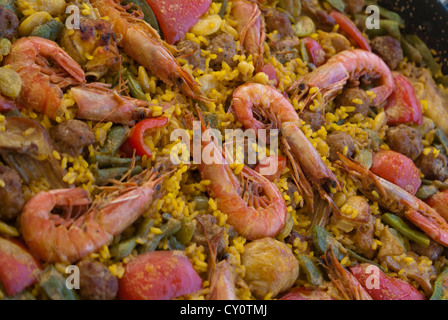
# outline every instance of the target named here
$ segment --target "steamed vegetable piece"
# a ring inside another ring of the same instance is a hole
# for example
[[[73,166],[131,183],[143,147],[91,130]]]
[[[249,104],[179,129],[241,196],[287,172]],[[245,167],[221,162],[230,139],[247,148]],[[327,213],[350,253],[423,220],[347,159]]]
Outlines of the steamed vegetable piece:
[[[390,125],[406,124],[411,123],[420,125],[423,121],[422,107],[421,106],[411,82],[404,76],[396,72],[392,72],[395,86],[395,90],[389,97],[384,108],[387,119],[387,124]]]
[[[208,0],[146,0],[154,13],[165,38],[168,44],[173,44],[183,39],[185,35],[209,8],[212,1]]]
[[[370,45],[369,45],[368,41],[363,35],[357,28],[356,26],[348,17],[341,13],[337,11],[333,10],[330,14],[330,15],[336,22],[340,27],[340,29],[350,35],[351,38],[358,44],[360,48],[369,51],[371,51]]]
[[[296,24],[293,25],[294,35],[300,38],[303,37],[308,36],[311,34],[315,31],[315,25],[312,19],[306,16],[300,16]]]
[[[59,37],[63,30],[64,26],[62,23],[54,19],[52,19],[47,22],[34,28],[30,34],[30,36],[36,36],[45,38],[54,41]]]
[[[300,254],[296,257],[298,258],[301,270],[303,270],[304,271],[309,282],[314,285],[317,286],[321,285],[323,281],[323,276],[317,264],[308,257],[308,256]]]
[[[66,280],[64,276],[57,271],[53,265],[49,265],[39,276],[39,284],[47,296],[52,300],[77,300],[79,299],[74,290],[70,289],[66,286]]]
[[[280,7],[290,18],[293,22],[298,22],[301,15],[302,8],[302,4],[301,0],[279,0],[278,3],[278,7]]]
[[[434,287],[434,291],[431,297],[430,296],[430,300],[448,300],[448,267],[445,267],[443,271],[440,273],[435,282]]]
[[[35,283],[40,271],[40,266],[38,262],[27,250],[22,244],[0,237],[0,281],[5,288],[6,292],[9,296],[14,296],[27,287]]]
[[[60,165],[53,155],[53,150],[49,134],[38,122],[28,119],[20,117],[8,117],[5,121],[6,131],[0,131],[0,155],[5,163],[16,170],[27,184],[34,180],[45,179],[53,189],[64,188],[68,185],[62,180],[64,175]]]
[[[120,146],[124,143],[127,138],[129,134],[129,128],[125,126],[113,126],[109,131],[105,142],[103,147],[101,148],[100,152],[104,154],[110,154],[110,155],[114,154],[119,150]]]
[[[413,34],[412,35],[408,34],[409,35],[405,35],[405,38],[408,43],[413,46],[421,53],[423,60],[426,65],[430,70],[433,75],[439,75],[441,72],[441,67],[439,63],[437,63],[428,47],[426,45],[417,35]]]
[[[342,13],[344,13],[344,12],[346,5],[344,1],[342,0],[327,0],[327,1],[331,6],[337,10]]]
[[[17,98],[21,90],[22,86],[22,82],[20,77],[18,73],[11,69],[6,67],[0,67],[0,94],[13,99]]]
[[[142,254],[132,259],[125,267],[125,272],[123,276],[119,281],[119,286],[118,297],[122,300],[166,300],[173,299],[186,294],[192,293],[202,288],[202,280],[194,269],[192,264],[183,251],[154,251]]]
[[[424,233],[417,231],[413,229],[403,220],[399,217],[395,215],[390,213],[382,214],[382,221],[386,224],[394,228],[400,233],[409,239],[414,241],[426,247],[429,245],[430,241],[429,237],[427,237]]]
[[[138,6],[141,10],[144,16],[143,19],[154,29],[160,34],[160,30],[158,22],[154,13],[151,8],[145,0],[122,0],[123,3],[128,4],[133,4]]]
[[[366,32],[369,37],[372,38],[376,36],[380,36],[389,35],[398,40],[399,42],[401,39],[401,34],[399,25],[396,21],[384,19],[380,19],[380,28],[378,29],[373,28],[371,29],[367,29]]]
[[[390,150],[381,149],[374,154],[371,168],[370,169],[373,173],[399,186],[414,196],[421,184],[421,181],[418,169],[411,159],[400,153]]]
[[[128,167],[111,167],[113,168],[98,169],[96,172],[96,184],[101,186],[106,184],[112,179],[118,179],[120,178],[127,173],[131,169]],[[131,176],[138,174],[142,172],[143,172],[143,168],[140,166],[135,166],[131,171]]]
[[[181,228],[181,223],[178,219],[170,218],[167,222],[161,226],[160,227],[161,233],[159,234],[154,234],[152,238],[148,241],[143,246],[139,248],[139,252],[141,253],[145,252],[150,251],[150,252],[156,250],[160,242],[164,237],[168,237],[176,234]]]
[[[131,148],[136,150],[137,155],[142,156],[146,155],[148,158],[152,158],[152,151],[147,145],[144,140],[145,135],[148,134],[151,129],[158,129],[163,127],[168,124],[168,117],[159,117],[157,118],[152,118],[141,121],[137,124],[131,129],[128,141]]]
[[[374,5],[378,7],[380,11],[380,16],[383,18],[395,21],[399,26],[400,28],[404,28],[405,26],[405,22],[398,13],[391,11],[388,10],[381,6],[380,7],[376,1],[366,1],[366,5]]]
[[[312,237],[313,243],[317,250],[320,255],[325,254],[326,250],[331,248],[336,257],[339,261],[343,259],[346,254],[347,254],[352,258],[361,262],[369,263],[378,266],[382,270],[384,269],[374,262],[367,259],[346,248],[338,241],[327,231],[323,228],[319,226],[315,225],[312,230]]]
[[[399,279],[387,276],[376,266],[364,263],[362,263],[350,268],[350,271],[359,282],[374,300],[425,300],[425,296],[410,284]]]

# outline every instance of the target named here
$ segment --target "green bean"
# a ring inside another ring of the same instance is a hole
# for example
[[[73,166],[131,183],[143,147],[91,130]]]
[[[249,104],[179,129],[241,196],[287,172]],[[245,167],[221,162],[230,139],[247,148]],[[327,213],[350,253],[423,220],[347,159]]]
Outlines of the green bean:
[[[218,15],[222,18],[224,18],[225,12],[226,14],[227,5],[228,1],[227,0],[223,0],[222,3],[222,5],[218,13]]]
[[[438,192],[438,188],[436,186],[432,185],[422,185],[418,190],[415,195],[418,198],[422,200],[423,200],[433,195]]]
[[[153,11],[147,2],[142,0],[123,0],[122,2],[126,4],[131,4],[131,3],[140,7],[144,15],[144,20],[154,29],[160,34],[160,30],[158,22]]]
[[[149,217],[145,217],[141,223],[139,225],[137,232],[137,236],[143,238],[147,236],[151,227],[152,227],[154,223],[154,219],[153,219]]]
[[[41,25],[34,28],[30,35],[31,36],[35,36],[45,38],[49,40],[55,41],[60,35],[61,33],[64,28],[64,24],[54,19],[51,19],[51,20]]]
[[[374,29],[367,29],[366,32],[369,37],[371,37],[389,35],[398,40],[399,42],[401,39],[401,34],[400,30],[399,25],[396,21],[391,20],[381,19],[380,22],[380,28],[378,29],[372,28]]]
[[[207,210],[209,206],[209,199],[207,196],[203,195],[198,195],[200,196],[195,196],[193,200],[195,202],[196,206],[195,205],[195,210],[200,211]]]
[[[300,268],[304,271],[309,282],[314,285],[317,286],[321,285],[324,279],[322,273],[317,264],[313,261],[307,256],[300,253],[297,257],[300,265]]]
[[[169,236],[168,239],[168,246],[169,250],[184,250],[185,248],[185,246],[179,242],[175,236]]]
[[[181,221],[181,227],[179,231],[174,234],[174,235],[179,242],[183,245],[187,245],[191,240],[193,236],[194,232],[194,225],[190,218],[183,218]]]
[[[430,244],[430,240],[428,236],[421,232],[417,231],[413,229],[403,220],[399,217],[395,215],[390,213],[382,214],[382,219],[384,223],[392,227],[409,239],[421,245],[426,247]]]
[[[448,87],[448,75],[444,75],[446,76],[438,77],[436,80],[436,81],[438,84],[442,84],[443,86]]]
[[[96,154],[90,161],[97,164],[99,168],[121,167],[129,167],[132,163],[133,159],[131,158],[124,158],[116,157],[109,155],[102,155]],[[137,156],[136,158],[135,156],[135,161],[141,160],[139,156]]]
[[[218,129],[219,127],[219,117],[217,114],[213,113],[209,113],[204,116],[205,125],[208,126],[209,126],[214,129]]]
[[[134,236],[113,246],[110,249],[110,255],[118,260],[120,260],[130,255],[137,245],[136,241],[138,237]]]
[[[332,7],[342,13],[344,13],[345,8],[346,6],[344,1],[340,0],[326,0]]]
[[[372,5],[374,5],[378,7],[380,11],[380,16],[387,19],[392,20],[398,23],[401,29],[405,27],[405,23],[403,18],[398,14],[396,12],[390,11],[383,7],[378,5],[379,4],[375,1],[367,1],[366,4],[367,6]]]
[[[167,223],[163,224],[159,229],[163,232],[160,234],[154,234],[152,239],[151,239],[144,245],[139,249],[139,253],[147,252],[156,250],[160,242],[164,237],[168,237],[175,234],[176,233],[180,230],[181,226],[181,222],[178,220],[172,218],[170,219],[169,219]]]
[[[97,170],[96,179],[96,183],[99,185],[104,185],[108,183],[110,179],[117,179],[121,177],[126,174],[129,170],[129,167],[116,167],[114,168],[109,168],[101,169]],[[131,173],[132,176],[141,173],[143,170],[143,168],[139,166],[135,166]]]
[[[327,231],[323,228],[317,225],[312,228],[312,237],[313,243],[317,250],[320,255],[325,253],[327,249],[331,248],[339,261],[343,259],[346,253],[352,258],[358,261],[367,263],[372,264],[384,271],[384,268],[373,261],[369,260],[346,248],[338,241]]]
[[[109,131],[105,142],[104,145],[100,151],[101,153],[106,154],[111,154],[111,155],[115,154],[127,138],[130,131],[128,127],[124,126],[113,126]]]
[[[130,91],[130,95],[134,98],[146,101],[148,101],[148,100],[138,80],[134,75],[128,68],[125,73],[125,77],[128,81],[127,85],[128,85]]]
[[[70,289],[66,286],[66,280],[64,276],[57,271],[53,265],[49,265],[39,276],[39,284],[40,286],[48,297],[53,300],[77,300],[79,299],[74,291]]]
[[[401,46],[403,50],[404,55],[409,58],[410,61],[415,61],[413,62],[421,63],[423,60],[422,54],[413,46],[407,41],[406,41],[404,37],[402,37],[401,40]]]
[[[306,16],[301,16],[298,20],[296,24],[293,25],[293,29],[295,36],[296,36],[300,38],[305,37],[309,35],[315,31],[315,25],[312,19]]]
[[[405,35],[405,39],[421,53],[423,60],[430,70],[433,75],[437,75],[441,73],[441,68],[440,64],[436,62],[431,52],[424,42],[416,35],[414,34],[407,34],[409,35]]]
[[[436,280],[434,284],[434,290],[432,295],[429,300],[448,300],[448,267],[445,267],[444,269],[439,275]]]
[[[445,134],[442,130],[438,128],[435,132],[435,136],[442,145],[446,153],[448,154],[448,139]]]

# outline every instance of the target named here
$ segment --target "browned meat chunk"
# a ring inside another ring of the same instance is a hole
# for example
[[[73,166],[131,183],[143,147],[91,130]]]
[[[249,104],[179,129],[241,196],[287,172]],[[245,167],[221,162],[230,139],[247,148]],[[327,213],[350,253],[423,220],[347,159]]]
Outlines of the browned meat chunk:
[[[0,39],[3,38],[8,38],[10,41],[13,37],[17,36],[18,27],[19,25],[19,21],[15,13],[8,9],[0,5]]]
[[[389,146],[392,150],[396,151],[408,157],[414,161],[418,158],[423,150],[423,145],[422,138],[418,130],[403,124],[398,125],[398,126],[390,128],[387,133],[387,142]]]
[[[13,169],[7,166],[0,165],[0,180],[4,183],[4,187],[0,187],[0,220],[9,220],[15,218],[19,214],[20,214],[25,203],[22,191],[22,186],[21,179],[18,173]]]
[[[321,112],[317,111],[318,112],[314,112],[307,110],[303,110],[300,114],[300,119],[310,126],[313,131],[317,131],[318,130],[324,125],[325,121],[324,117],[323,117]]]
[[[347,151],[345,154],[348,157],[352,157],[355,151],[355,143],[352,137],[348,134],[344,132],[340,131],[335,131],[327,136],[327,143],[330,148],[330,155],[329,159],[334,162],[340,158],[337,155],[338,152],[344,154],[344,148],[347,147]]]
[[[361,12],[365,4],[365,0],[344,0],[344,1],[346,4],[346,11],[351,14],[356,14]]]
[[[398,65],[403,59],[403,51],[399,42],[399,41],[392,37],[388,36],[378,36],[373,39],[370,44],[373,52],[382,58],[389,67],[392,70],[396,69]]]
[[[289,61],[298,57],[298,51],[293,47],[298,46],[299,42],[298,38],[288,38],[283,40],[268,43],[271,49],[272,56],[273,55],[280,63],[285,63]]]
[[[346,88],[340,95],[336,97],[335,102],[338,106],[355,106],[355,111],[350,114],[355,114],[360,113],[364,116],[368,115],[370,104],[370,100],[368,96],[364,90],[359,88]]]
[[[436,180],[443,181],[448,177],[447,168],[447,160],[446,156],[440,153],[435,157],[434,153],[430,151],[430,153],[426,155],[423,153],[419,156],[415,163],[420,170],[423,175],[425,179],[432,180]]]
[[[265,20],[267,32],[270,33],[277,31],[280,37],[284,38],[289,37],[294,37],[294,32],[292,28],[292,25],[287,15],[284,13],[274,9],[269,9],[265,15]]]
[[[52,128],[50,131],[51,136],[54,142],[54,146],[57,151],[75,156],[82,152],[83,148],[94,143],[94,136],[90,128],[85,122],[77,120],[69,120]]]
[[[181,52],[180,56],[185,58],[188,62],[188,63],[196,68],[203,70],[205,67],[205,59],[201,54],[201,49],[199,45],[195,42],[188,40],[183,40],[177,44],[177,47]]]
[[[411,242],[411,250],[418,254],[418,255],[425,256],[432,260],[435,260],[439,258],[442,253],[444,249],[441,245],[431,240],[429,245],[426,247],[423,246],[414,242]]]
[[[118,289],[118,280],[110,271],[107,266],[97,261],[88,259],[84,259],[77,264],[80,271],[80,294],[83,299],[94,300],[112,300],[116,297]]]
[[[195,227],[195,231],[191,242],[195,242],[198,246],[201,245],[204,247],[204,252],[209,253],[209,242],[211,243],[217,240],[217,248],[216,252],[218,257],[220,256],[225,248],[226,244],[223,234],[224,229],[217,225],[217,219],[213,215],[208,214],[204,215],[198,216],[197,220],[199,221]]]
[[[224,62],[232,68],[236,67],[238,62],[233,60],[233,57],[237,54],[236,47],[236,43],[233,37],[227,34],[222,34],[213,38],[210,42],[209,50],[212,54],[216,54],[218,56],[210,61],[210,66],[215,70],[220,70],[222,67],[222,62]]]

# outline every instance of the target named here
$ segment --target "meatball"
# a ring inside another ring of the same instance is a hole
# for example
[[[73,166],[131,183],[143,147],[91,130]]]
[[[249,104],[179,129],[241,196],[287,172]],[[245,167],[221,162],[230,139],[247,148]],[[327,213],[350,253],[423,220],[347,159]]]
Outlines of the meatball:
[[[365,0],[344,0],[344,1],[346,4],[346,11],[352,15],[357,14],[361,12],[365,4]]]
[[[323,117],[321,112],[317,111],[318,112],[314,112],[307,110],[303,110],[300,114],[300,119],[310,126],[313,131],[317,131],[324,125],[325,121],[324,117]]]
[[[183,41],[178,42],[177,47],[181,52],[180,56],[185,58],[188,62],[188,63],[196,68],[201,69],[201,70],[205,69],[205,59],[201,54],[201,50],[200,46],[196,42],[188,40],[183,40]]]
[[[0,165],[0,181],[4,183],[4,186],[0,186],[0,220],[9,220],[15,218],[22,210],[25,203],[22,191],[22,186],[21,179],[17,171],[7,166]]]
[[[292,287],[298,276],[299,272],[299,265],[298,261],[292,253],[290,248],[283,243],[272,238],[263,238],[250,242],[244,246],[244,251],[241,256],[241,263],[246,267],[246,273],[244,279],[257,299],[262,299],[270,292],[274,298],[278,294]]]
[[[69,120],[54,127],[50,130],[50,134],[53,140],[55,149],[60,152],[69,154],[73,156],[76,156],[81,153],[84,147],[90,145],[94,143],[94,136],[91,130],[87,124],[81,121],[77,120]]]
[[[327,136],[327,140],[326,141],[330,149],[330,154],[329,159],[333,162],[339,159],[337,152],[344,154],[348,157],[352,157],[356,149],[354,140],[350,135],[344,132],[340,131],[335,131]],[[345,153],[344,152],[345,147],[347,147],[347,152]]]
[[[418,168],[419,168],[425,179],[432,180],[437,180],[441,181],[445,180],[448,176],[447,169],[447,160],[446,156],[440,153],[436,157],[432,151],[426,155],[423,153],[418,157],[415,163]]]
[[[387,133],[387,140],[388,144],[391,149],[400,153],[406,156],[414,161],[419,157],[423,150],[423,145],[422,138],[418,130],[403,124],[398,125],[398,126],[390,128]]]
[[[212,54],[216,54],[217,58],[210,60],[210,67],[216,70],[220,70],[222,66],[222,62],[225,62],[231,68],[235,68],[238,62],[233,60],[233,57],[237,54],[236,47],[236,43],[233,37],[227,34],[222,34],[213,38],[210,42],[209,50]]]
[[[390,36],[378,36],[373,39],[370,44],[373,52],[382,58],[389,67],[392,70],[396,69],[398,65],[403,59],[403,51],[400,44],[398,40]]]
[[[295,48],[299,43],[298,38],[288,38],[283,40],[277,41],[271,41],[269,44],[272,54],[277,60],[283,64],[298,57],[298,52]]]
[[[292,25],[287,15],[284,13],[274,9],[269,9],[265,15],[265,20],[267,32],[270,33],[274,32],[276,30],[281,38],[294,37],[294,32],[292,28]]]
[[[18,36],[17,35],[18,28],[19,24],[19,21],[15,13],[7,8],[0,5],[0,39],[2,38],[6,38],[10,40],[14,37]]]
[[[118,289],[118,280],[110,271],[107,266],[97,261],[88,259],[84,259],[77,264],[80,271],[80,294],[82,298],[90,300],[112,300],[116,297]]]
[[[364,117],[368,115],[369,110],[370,106],[370,100],[367,94],[363,89],[357,88],[345,88],[341,94],[336,97],[335,102],[338,106],[355,106],[355,111],[349,114],[354,114],[361,113]]]

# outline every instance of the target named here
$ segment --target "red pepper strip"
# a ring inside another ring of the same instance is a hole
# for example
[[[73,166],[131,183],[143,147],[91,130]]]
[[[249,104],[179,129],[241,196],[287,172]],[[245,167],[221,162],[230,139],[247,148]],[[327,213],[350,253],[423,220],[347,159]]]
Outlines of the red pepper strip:
[[[425,296],[410,284],[399,279],[387,276],[377,267],[373,265],[365,263],[362,263],[350,268],[350,271],[359,282],[374,300],[425,300]]]
[[[333,10],[330,14],[330,16],[334,19],[341,29],[351,36],[356,42],[362,50],[363,49],[368,51],[372,51],[371,50],[370,46],[367,40],[363,35],[357,28],[356,26],[348,17],[341,13],[337,11]]]
[[[167,43],[173,44],[181,40],[190,29],[192,27],[197,23],[203,14],[207,12],[211,4],[212,0],[146,0],[154,13]]]
[[[17,294],[27,287],[37,282],[37,277],[40,270],[40,266],[36,259],[27,251],[23,245],[0,237],[0,280],[9,296],[13,296]]]
[[[145,144],[144,140],[145,132],[148,130],[162,128],[168,124],[168,117],[160,117],[154,118],[146,119],[138,123],[131,129],[129,138],[128,139],[129,146],[133,149],[135,149],[137,155],[142,156],[146,155],[148,158],[152,157],[152,150]]]
[[[387,119],[387,124],[390,125],[406,124],[411,123],[421,125],[423,121],[422,108],[411,83],[406,77],[396,72],[392,73],[395,85],[395,90],[389,97],[384,108]]]
[[[261,71],[267,75],[270,81],[273,80],[274,83],[273,83],[275,87],[278,87],[279,83],[279,80],[275,69],[271,64],[267,63],[263,66],[263,67]]]
[[[306,47],[311,57],[312,63],[317,67],[321,66],[321,65],[325,64],[326,60],[326,55],[323,49],[319,43],[314,40],[310,38],[306,37],[301,41],[304,41]]]

